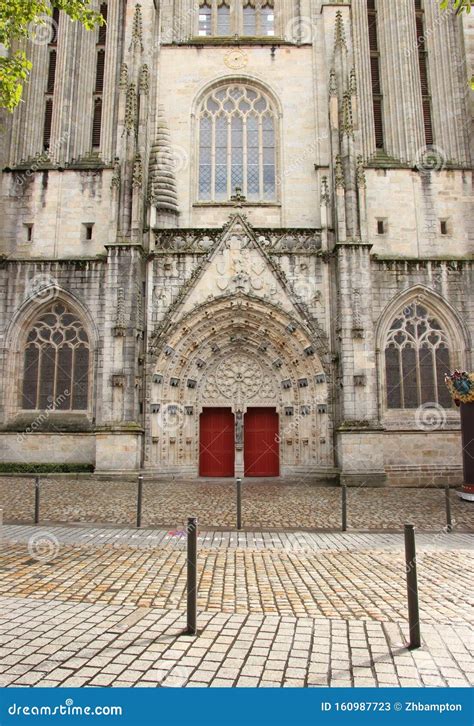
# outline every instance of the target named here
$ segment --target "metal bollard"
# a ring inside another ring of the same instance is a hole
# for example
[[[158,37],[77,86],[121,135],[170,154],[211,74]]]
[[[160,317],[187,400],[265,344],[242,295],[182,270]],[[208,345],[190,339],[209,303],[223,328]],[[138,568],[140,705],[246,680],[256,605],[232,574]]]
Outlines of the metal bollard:
[[[453,529],[452,524],[451,509],[450,494],[450,490],[449,485],[446,485],[445,490],[446,517],[446,528],[447,532],[452,532]]]
[[[421,641],[419,615],[417,572],[415,535],[414,530],[414,525],[409,524],[405,524],[404,528],[405,548],[405,555],[407,582],[407,591],[409,624],[409,649],[415,649],[421,647]]]
[[[347,531],[347,485],[343,484],[342,487],[342,530],[343,532]]]
[[[34,523],[39,525],[40,511],[40,480],[38,476],[35,479],[35,504]]]
[[[198,526],[196,517],[189,517],[187,531],[187,633],[193,635],[197,635],[197,542]]]
[[[141,527],[142,515],[142,507],[143,485],[143,475],[140,474],[138,477],[138,487],[137,504],[137,508],[136,527],[139,528]]]
[[[236,482],[237,486],[237,530],[241,530],[242,526],[242,492],[241,488],[242,486],[242,482],[241,478],[237,478]]]

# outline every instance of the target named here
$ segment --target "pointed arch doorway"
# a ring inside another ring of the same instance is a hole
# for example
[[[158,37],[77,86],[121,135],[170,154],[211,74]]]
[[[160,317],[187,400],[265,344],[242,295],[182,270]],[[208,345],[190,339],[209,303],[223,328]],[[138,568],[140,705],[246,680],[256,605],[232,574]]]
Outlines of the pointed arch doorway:
[[[279,418],[276,408],[255,407],[248,409],[244,417],[244,471],[246,477],[278,477],[280,473],[279,448]]]

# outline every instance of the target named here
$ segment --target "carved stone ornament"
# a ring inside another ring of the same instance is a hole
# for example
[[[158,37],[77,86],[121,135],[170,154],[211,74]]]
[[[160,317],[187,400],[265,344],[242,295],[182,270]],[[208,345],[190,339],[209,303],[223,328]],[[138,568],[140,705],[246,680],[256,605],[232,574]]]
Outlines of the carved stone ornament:
[[[112,377],[112,385],[113,387],[124,388],[126,384],[126,376],[122,374],[113,374]]]
[[[143,52],[143,44],[142,39],[143,35],[142,24],[143,26],[142,18],[141,5],[136,3],[135,7],[132,30],[131,41],[129,48],[129,52],[130,50],[139,48]]]
[[[338,153],[336,156],[335,162],[334,179],[336,189],[337,188],[344,188],[345,184],[343,168],[342,163],[341,157]]]
[[[335,24],[335,33],[334,42],[335,48],[341,47],[347,50],[345,35],[344,24],[341,11],[339,9],[336,13]]]
[[[125,121],[125,129],[128,135],[129,134],[135,131],[135,127],[137,115],[137,104],[136,89],[133,83],[130,83],[127,92],[126,100]]]
[[[121,181],[121,167],[119,158],[115,156],[113,170],[113,175],[111,181],[111,189],[119,189]]]
[[[265,398],[274,398],[275,394],[270,376],[265,375],[261,365],[256,359],[242,354],[238,354],[232,357],[224,359],[218,366],[215,372],[208,379],[205,390],[204,396],[211,399],[219,397],[223,397],[235,401],[243,401],[250,400],[258,396]]]
[[[357,186],[360,188],[365,188],[366,184],[365,170],[363,163],[363,159],[361,155],[358,155],[357,158],[356,174]]]

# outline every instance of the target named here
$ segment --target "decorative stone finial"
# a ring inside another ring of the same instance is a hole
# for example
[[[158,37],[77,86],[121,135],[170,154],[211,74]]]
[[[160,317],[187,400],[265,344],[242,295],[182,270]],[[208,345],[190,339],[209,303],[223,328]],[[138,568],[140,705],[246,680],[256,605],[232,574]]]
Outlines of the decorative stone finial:
[[[142,31],[142,20],[141,5],[136,3],[133,20],[131,42],[129,47],[129,51],[138,47],[143,52]]]
[[[137,153],[135,157],[133,169],[132,182],[132,186],[135,188],[141,188],[143,181],[143,167],[140,153]]]
[[[336,73],[334,68],[331,68],[329,78],[329,95],[332,96],[337,96],[337,86]]]
[[[119,189],[121,181],[121,169],[119,157],[115,157],[114,162],[113,170],[113,174],[111,182],[111,189]]]
[[[344,188],[345,184],[342,162],[340,154],[337,154],[335,159],[334,178],[336,188]]]
[[[365,188],[366,184],[365,171],[363,164],[363,159],[361,155],[357,156],[356,174],[357,186],[360,188]]]
[[[342,123],[342,133],[349,136],[353,136],[353,125],[352,108],[351,97],[349,91],[346,91],[343,96]]]
[[[323,176],[321,180],[320,201],[321,205],[322,204],[328,205],[330,201],[329,190],[327,176]]]
[[[357,80],[356,75],[355,68],[353,67],[350,72],[349,89],[350,94],[354,96],[355,95],[357,95]]]
[[[137,114],[137,103],[136,90],[134,84],[130,83],[127,90],[126,104],[125,117],[125,127],[127,134],[135,131],[136,118]]]
[[[124,328],[126,324],[125,313],[125,298],[124,291],[123,287],[119,287],[117,291],[117,296],[116,319],[116,326],[120,328]]]
[[[341,11],[339,9],[336,13],[335,24],[335,33],[334,42],[335,48],[341,47],[347,50],[346,42],[345,37],[344,25]]]
[[[139,92],[144,95],[148,94],[149,90],[149,72],[148,65],[144,64],[141,69],[140,73],[139,84]]]
[[[120,72],[119,89],[122,91],[126,91],[128,87],[128,67],[126,63],[122,63],[120,68]]]

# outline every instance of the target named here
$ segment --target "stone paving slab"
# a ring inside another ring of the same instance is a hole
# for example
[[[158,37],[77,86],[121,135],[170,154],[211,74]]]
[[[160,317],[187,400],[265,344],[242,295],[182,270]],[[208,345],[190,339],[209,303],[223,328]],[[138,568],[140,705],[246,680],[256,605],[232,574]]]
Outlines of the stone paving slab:
[[[245,532],[227,531],[198,531],[198,546],[213,549],[243,548],[260,550],[279,549],[295,552],[312,552],[316,550],[348,551],[377,549],[404,550],[404,533],[352,533],[272,532],[250,531]],[[181,527],[171,530],[165,529],[100,527],[23,525],[4,525],[0,530],[0,537],[11,543],[27,543],[32,539],[50,536],[62,544],[98,547],[107,544],[116,547],[151,548],[167,546],[182,548],[186,547],[186,525],[183,521]],[[471,533],[449,532],[443,529],[434,533],[416,532],[416,542],[418,550],[473,550],[474,542]]]
[[[406,585],[404,555],[401,548],[376,549],[294,551],[290,549],[214,548],[201,545],[198,558],[199,580],[198,607],[209,612],[240,613],[255,613],[387,621],[406,620]],[[185,605],[186,555],[183,541],[146,548],[105,544],[99,547],[61,543],[43,531],[26,542],[13,544],[4,539],[0,575],[0,593],[13,597],[29,597],[33,600],[61,600],[142,607],[179,608]],[[471,556],[468,550],[431,549],[420,550],[418,557],[421,614],[423,621],[446,623],[468,622],[471,614]]]
[[[293,483],[273,482],[266,483],[260,480],[243,480],[243,524],[246,529],[339,530],[341,525],[341,487],[319,486],[304,479]],[[137,481],[107,480],[92,477],[56,479],[41,476],[41,520],[51,522],[68,522],[106,523],[130,526],[136,522]],[[212,482],[205,480],[163,482],[144,480],[143,525],[168,528],[180,526],[187,515],[197,516],[203,528],[235,528],[235,486],[232,480]],[[408,521],[427,531],[437,531],[446,524],[444,490],[433,488],[359,488],[348,489],[348,528],[359,530],[398,530]],[[32,520],[34,509],[34,492],[33,477],[0,477],[0,505],[4,510],[4,521],[27,522]],[[474,508],[471,503],[460,500],[452,491],[451,496],[452,517],[458,530],[472,530],[474,526]]]
[[[468,686],[473,683],[473,665],[469,627],[457,624],[424,624],[422,628],[423,648],[414,652],[407,649],[406,628],[394,623],[253,614],[199,613],[198,620],[201,630],[198,636],[183,636],[185,620],[181,611],[141,608],[138,619],[121,632],[118,626],[137,612],[133,607],[54,600],[42,601],[16,597],[0,597],[0,686],[218,687],[223,686],[289,687],[354,686],[394,687],[407,686]]]

